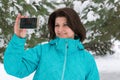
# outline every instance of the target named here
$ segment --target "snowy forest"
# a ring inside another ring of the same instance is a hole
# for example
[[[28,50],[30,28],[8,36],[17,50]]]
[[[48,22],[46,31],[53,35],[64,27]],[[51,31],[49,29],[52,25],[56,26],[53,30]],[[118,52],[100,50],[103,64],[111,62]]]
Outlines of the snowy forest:
[[[98,56],[104,56],[107,54],[114,54],[114,50],[113,52],[111,48],[113,42],[116,40],[120,40],[120,36],[119,38],[120,32],[120,0],[28,0],[0,0],[0,60],[2,63],[5,48],[6,48],[8,43],[10,39],[13,34],[13,28],[15,20],[16,17],[18,13],[21,13],[22,15],[26,15],[30,17],[39,17],[40,19],[40,24],[39,28],[30,30],[28,30],[28,39],[26,43],[26,47],[31,47],[35,45],[44,41],[47,41],[48,39],[49,34],[47,26],[47,20],[49,16],[50,13],[56,9],[62,7],[69,7],[74,9],[79,15],[87,31],[87,36],[85,41],[83,42],[86,49],[93,52],[93,55]]]
[[[10,40],[14,33],[13,29],[16,17],[18,13],[22,13],[20,14],[31,17],[38,17],[40,20],[40,25],[39,27],[35,29],[31,29],[27,30],[27,41],[25,45],[25,49],[26,48],[32,47],[39,43],[48,41],[49,33],[47,23],[49,15],[55,10],[59,8],[65,7],[69,7],[74,9],[78,14],[81,20],[87,31],[87,35],[85,40],[83,43],[83,44],[88,51],[90,51],[93,56],[99,59],[96,59],[97,64],[100,71],[100,76],[102,76],[101,80],[119,80],[118,76],[120,76],[120,74],[114,74],[117,73],[113,71],[115,71],[120,72],[120,69],[117,67],[120,67],[120,65],[118,61],[120,61],[120,16],[120,0],[0,0],[0,64],[1,62],[0,66],[3,62],[4,56],[4,52]],[[119,58],[117,53],[117,58],[115,55],[115,59],[112,59],[113,57],[106,58],[105,56],[111,56],[115,54],[115,50],[117,50],[119,54]],[[118,46],[119,48],[117,49],[113,49],[114,44],[118,44],[118,43],[115,43],[115,41],[119,41],[119,45]],[[104,72],[108,71],[107,72],[109,73],[111,69],[112,74],[106,75],[106,72],[104,76]],[[1,80],[1,76],[5,78],[5,75],[0,73],[0,80]],[[117,76],[110,78],[109,75],[111,76],[112,75],[113,77],[113,74],[117,75]],[[18,80],[13,78],[10,80]],[[107,76],[109,79],[103,77]],[[33,80],[31,79],[24,79],[27,80]],[[100,59],[98,58],[99,56],[100,58]],[[2,79],[5,80],[7,80],[6,79]],[[1,70],[1,65],[0,68]],[[107,58],[107,62],[106,60]]]

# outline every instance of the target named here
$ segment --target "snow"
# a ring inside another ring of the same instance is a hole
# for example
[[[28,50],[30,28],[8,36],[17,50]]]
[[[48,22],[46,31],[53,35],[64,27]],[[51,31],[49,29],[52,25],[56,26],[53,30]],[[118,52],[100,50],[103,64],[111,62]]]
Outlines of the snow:
[[[35,33],[35,29],[28,29],[27,31],[28,37],[27,35],[28,40],[30,40],[32,36],[31,34]]]
[[[0,33],[2,33],[2,29],[0,27]]]
[[[3,46],[4,44],[4,40],[2,39],[0,39],[0,48],[5,47]]]
[[[4,42],[3,37],[4,36],[0,35],[0,48],[4,47]],[[3,31],[1,30],[0,28],[1,32]]]
[[[29,76],[25,78],[21,79],[17,78],[6,73],[4,69],[3,64],[0,63],[0,80],[32,80],[33,74],[32,74]]]
[[[83,9],[83,6],[81,1],[75,1],[73,2],[74,6],[74,10],[79,13],[81,13]]]
[[[115,52],[116,53],[112,55],[108,55],[103,57],[95,57],[95,60],[97,64],[98,69],[100,74],[101,80],[114,80],[112,79],[117,80],[119,80],[120,78],[120,73],[119,75],[120,71],[120,41],[116,40],[114,43],[113,49]],[[32,79],[34,75],[34,73],[33,73],[29,76],[22,79],[17,78],[6,73],[5,71],[2,63],[0,63],[0,80],[32,80]]]
[[[96,59],[97,65],[101,73],[102,72],[120,72],[120,40],[119,42],[118,40],[114,42],[113,50],[115,51],[115,54],[111,55],[107,55],[107,56],[100,58],[102,57],[100,57]]]
[[[95,21],[101,17],[99,15],[94,13],[94,11],[89,11],[87,15],[87,20],[90,21]]]
[[[120,72],[120,58],[115,58],[112,56],[108,56],[106,57],[105,57],[101,59],[102,58],[96,59],[96,60],[98,68],[100,72],[108,72],[106,73],[115,72]]]

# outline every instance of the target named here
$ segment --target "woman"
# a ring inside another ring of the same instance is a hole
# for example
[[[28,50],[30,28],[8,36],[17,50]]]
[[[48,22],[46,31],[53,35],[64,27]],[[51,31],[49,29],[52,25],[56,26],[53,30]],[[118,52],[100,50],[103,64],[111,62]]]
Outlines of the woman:
[[[26,30],[24,29],[19,30],[18,26],[19,24],[19,20],[24,17],[19,14],[16,19],[16,22],[14,28],[14,33],[15,33],[10,41],[8,46],[5,52],[4,59],[4,66],[7,73],[17,77],[22,78],[27,76],[36,70],[33,80],[99,80],[99,75],[97,67],[95,61],[93,57],[90,53],[85,50],[81,42],[83,42],[85,38],[86,34],[85,28],[83,26],[78,15],[77,14],[73,9],[69,8],[62,8],[53,12],[50,16],[48,22],[48,26],[50,33],[50,41],[47,43],[38,45],[33,48],[26,50],[24,50],[24,46],[26,41]]]

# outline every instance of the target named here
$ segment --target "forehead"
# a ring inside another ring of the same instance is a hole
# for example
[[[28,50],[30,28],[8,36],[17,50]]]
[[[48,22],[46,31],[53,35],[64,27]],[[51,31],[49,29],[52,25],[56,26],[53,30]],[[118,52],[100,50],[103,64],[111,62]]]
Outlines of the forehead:
[[[56,17],[55,22],[63,21],[67,21],[67,18],[65,17]]]

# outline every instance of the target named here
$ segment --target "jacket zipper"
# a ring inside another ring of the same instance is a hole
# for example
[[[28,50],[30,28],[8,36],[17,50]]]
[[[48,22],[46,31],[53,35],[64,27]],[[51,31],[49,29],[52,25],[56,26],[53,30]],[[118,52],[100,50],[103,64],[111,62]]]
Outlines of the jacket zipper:
[[[62,73],[61,80],[64,80],[64,76],[66,67],[67,57],[67,50],[68,52],[67,48],[68,50],[68,45],[66,41],[65,52],[64,61]]]

